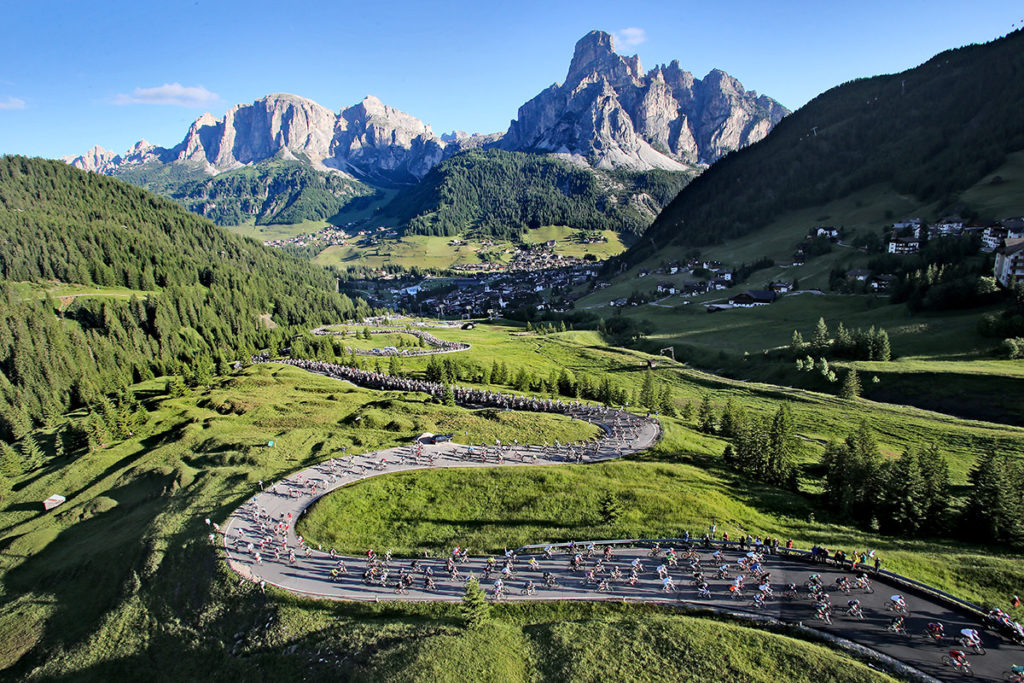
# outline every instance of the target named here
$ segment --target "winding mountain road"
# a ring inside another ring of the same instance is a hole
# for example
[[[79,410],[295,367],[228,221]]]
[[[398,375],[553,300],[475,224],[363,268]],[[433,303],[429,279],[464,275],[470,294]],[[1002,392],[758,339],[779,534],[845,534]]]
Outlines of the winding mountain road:
[[[229,566],[242,576],[309,597],[342,600],[461,601],[467,575],[485,576],[487,556],[474,556],[456,564],[460,577],[452,578],[446,570],[446,558],[421,558],[413,571],[410,558],[390,561],[387,586],[370,585],[362,580],[367,558],[335,555],[304,546],[295,533],[295,523],[311,504],[333,490],[375,476],[415,469],[500,466],[517,467],[600,462],[645,450],[656,442],[661,432],[656,421],[620,411],[579,409],[569,415],[598,425],[605,434],[594,442],[551,448],[532,446],[473,447],[456,444],[417,444],[331,460],[298,472],[260,491],[231,515],[224,528],[224,549]],[[736,560],[746,553],[736,547],[696,548],[712,593],[710,599],[699,599],[685,561],[668,570],[676,589],[666,592],[655,570],[665,557],[651,557],[648,548],[615,546],[605,568],[618,567],[624,578],[611,581],[611,591],[603,592],[585,581],[585,572],[594,566],[605,544],[599,541],[595,553],[578,572],[569,568],[572,555],[557,547],[549,560],[537,551],[524,549],[515,563],[514,575],[505,579],[505,600],[619,600],[715,608],[766,615],[790,623],[800,622],[892,657],[938,680],[959,680],[963,676],[941,663],[941,656],[955,645],[951,637],[939,645],[921,635],[927,622],[942,621],[949,637],[967,627],[980,630],[986,655],[968,655],[978,680],[1002,680],[1011,665],[1024,663],[1024,650],[991,632],[984,631],[974,615],[928,593],[887,586],[885,576],[877,578],[873,595],[856,590],[849,596],[835,590],[831,598],[837,609],[831,625],[817,620],[803,585],[811,573],[821,574],[827,587],[841,574],[852,577],[850,570],[810,563],[798,556],[768,554],[764,563],[777,596],[759,609],[752,605],[753,584],[740,599],[729,598],[728,579],[715,580],[714,550],[719,548],[730,565],[730,578],[737,574]],[[911,614],[907,621],[910,638],[885,630],[892,614],[884,609],[891,593],[903,593]],[[841,616],[850,598],[862,601],[865,620]],[[401,570],[413,573],[413,586],[400,594],[394,586]],[[480,584],[491,594],[493,581],[499,577],[504,558],[496,556],[495,571]],[[645,566],[634,586],[625,580],[635,559]],[[780,596],[788,583],[799,585],[800,598],[790,601]],[[424,590],[424,575],[429,567],[437,589]],[[527,596],[522,589],[529,579],[536,583],[536,593]],[[548,571],[558,583],[547,588],[541,576]],[[333,579],[330,573],[342,561],[347,571]],[[576,543],[580,552],[588,543]]]

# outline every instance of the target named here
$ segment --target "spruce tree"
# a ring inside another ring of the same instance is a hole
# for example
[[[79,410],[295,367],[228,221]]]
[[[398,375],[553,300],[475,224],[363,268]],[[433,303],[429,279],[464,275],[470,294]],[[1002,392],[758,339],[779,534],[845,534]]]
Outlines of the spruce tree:
[[[771,420],[767,429],[765,456],[765,480],[779,486],[795,486],[795,470],[794,459],[795,445],[794,426],[792,416],[788,406],[781,405]]]
[[[704,394],[700,405],[698,409],[697,420],[698,429],[703,432],[711,434],[715,433],[717,424],[716,416],[711,404],[709,394]]]
[[[823,353],[829,344],[829,333],[827,325],[823,317],[820,317],[812,337],[811,343],[815,350]]]
[[[25,471],[20,454],[9,444],[4,441],[0,441],[0,470],[9,481],[21,476]]]
[[[655,410],[657,407],[655,389],[653,375],[652,371],[648,368],[645,372],[638,399],[639,405],[650,410]]]
[[[840,390],[840,397],[849,400],[855,399],[859,397],[862,389],[856,369],[851,367],[847,372]]]
[[[875,353],[876,357],[872,360],[885,361],[890,361],[892,356],[890,341],[887,332],[883,329],[879,329],[876,336]]]
[[[719,423],[719,434],[727,438],[731,438],[736,437],[740,429],[740,421],[737,409],[731,396],[727,401],[722,413]]]
[[[20,448],[20,454],[25,471],[32,471],[42,466],[44,457],[42,450],[38,443],[32,435],[28,435],[23,438]]]
[[[397,377],[401,376],[402,373],[401,368],[401,363],[398,357],[394,355],[389,356],[388,373],[390,376]]]
[[[793,333],[790,345],[790,351],[796,358],[802,352],[805,344],[802,334],[798,330],[794,330]]]
[[[455,406],[455,396],[452,388],[450,384],[445,384],[443,389],[442,398],[442,402],[446,405],[451,406]]]
[[[1013,462],[992,450],[982,455],[969,473],[969,480],[973,488],[963,515],[964,529],[973,539],[990,542],[1010,542],[1016,538],[1019,525],[1021,512],[1018,497],[1012,489],[1013,483],[1012,470],[1014,466]]]
[[[612,492],[607,492],[602,498],[599,504],[601,520],[603,524],[608,525],[614,524],[619,518],[621,514],[621,507],[617,498]]]
[[[948,464],[939,451],[936,445],[932,444],[929,448],[922,452],[919,459],[921,471],[925,484],[923,497],[926,511],[925,516],[926,520],[925,527],[927,531],[934,533],[944,533],[948,530],[949,522],[949,505],[950,483]]]
[[[908,532],[913,535],[925,525],[927,511],[925,495],[926,491],[926,483],[921,470],[918,457],[913,450],[903,453],[899,458],[889,464],[886,469],[886,479],[884,487],[884,515],[879,517],[883,522],[883,530],[892,533]]]
[[[670,385],[664,384],[658,400],[658,409],[661,414],[671,417],[676,416],[676,411]]]
[[[475,576],[471,575],[465,585],[462,603],[462,613],[467,624],[471,627],[478,627],[487,621],[490,616],[490,607],[487,602],[485,593]]]

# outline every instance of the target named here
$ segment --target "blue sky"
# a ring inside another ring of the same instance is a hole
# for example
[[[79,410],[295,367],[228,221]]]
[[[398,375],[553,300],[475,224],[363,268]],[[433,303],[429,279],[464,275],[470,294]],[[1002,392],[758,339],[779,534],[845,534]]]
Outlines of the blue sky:
[[[575,42],[593,28],[619,35],[617,52],[639,55],[645,69],[676,59],[699,78],[718,67],[738,78],[746,88],[770,95],[794,110],[825,89],[854,78],[898,71],[918,64],[944,49],[990,40],[1022,26],[1024,7],[1017,1],[777,2],[606,1],[568,2],[389,2],[217,0],[95,2],[36,0],[5,5],[4,57],[0,64],[0,152],[54,157],[81,153],[96,143],[121,153],[141,137],[166,147],[178,143],[195,117],[207,110],[219,117],[233,104],[250,102],[270,92],[290,92],[308,97],[336,111],[370,94],[427,122],[439,133],[455,129],[477,132],[503,131],[522,103],[565,75]]]

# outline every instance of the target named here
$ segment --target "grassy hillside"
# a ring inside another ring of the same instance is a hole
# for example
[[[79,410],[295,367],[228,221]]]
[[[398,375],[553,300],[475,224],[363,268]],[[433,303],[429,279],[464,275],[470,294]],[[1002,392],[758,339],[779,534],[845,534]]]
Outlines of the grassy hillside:
[[[626,248],[620,235],[612,230],[601,231],[604,242],[585,244],[573,237],[579,231],[567,226],[542,226],[535,229],[528,229],[513,241],[496,240],[480,237],[459,236],[463,244],[451,246],[451,237],[406,234],[394,239],[386,239],[373,246],[358,244],[329,246],[314,257],[314,263],[327,267],[364,269],[397,266],[404,269],[414,268],[444,270],[485,263],[509,263],[519,244],[541,244],[550,240],[556,240],[555,253],[582,258],[588,253],[601,260],[621,253]],[[251,230],[242,229],[242,234],[250,234]],[[297,232],[310,232],[305,229]]]
[[[852,81],[823,93],[779,123],[762,142],[723,158],[683,191],[659,216],[646,235],[652,240],[638,245],[624,257],[632,265],[669,246],[707,245],[752,233],[789,211],[827,203],[884,181],[922,204],[937,202],[942,210],[955,208],[959,194],[1006,162],[1008,154],[1024,149],[1024,132],[1019,125],[1019,108],[1024,99],[1024,84],[1018,76],[1024,66],[1024,32],[1018,31],[993,42],[943,52],[922,65],[902,73]]]
[[[13,680],[115,680],[159,675],[163,680],[297,680],[313,676],[363,680],[460,679],[468,675],[490,680],[581,679],[637,670],[728,674],[746,680],[763,680],[764,671],[786,671],[787,680],[809,681],[808,672],[841,680],[886,680],[864,666],[824,648],[780,635],[638,607],[610,605],[536,605],[496,607],[493,622],[479,631],[464,628],[458,605],[320,604],[237,581],[208,542],[204,517],[219,521],[251,495],[259,479],[269,481],[328,457],[402,443],[421,430],[466,429],[473,439],[586,438],[576,426],[552,416],[531,416],[502,425],[464,410],[425,403],[419,397],[369,392],[288,367],[261,365],[173,399],[165,394],[163,380],[133,386],[150,411],[138,434],[83,457],[55,457],[49,449],[45,466],[16,480],[1,494],[0,526],[0,676]],[[52,513],[41,513],[38,500],[59,490],[69,501]],[[369,427],[367,416],[377,414],[397,421]]]

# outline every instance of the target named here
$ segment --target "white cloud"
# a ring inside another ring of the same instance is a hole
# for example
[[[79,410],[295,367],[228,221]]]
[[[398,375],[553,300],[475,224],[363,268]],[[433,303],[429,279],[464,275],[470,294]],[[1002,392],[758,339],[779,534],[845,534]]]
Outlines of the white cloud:
[[[135,88],[131,94],[119,94],[114,98],[114,103],[119,105],[136,104],[148,104],[171,105],[190,107],[200,107],[219,101],[219,96],[202,86],[183,86],[179,83],[173,83],[151,88]]]
[[[13,97],[9,97],[3,100],[0,100],[0,110],[18,110],[26,108],[26,102],[19,98]]]
[[[615,42],[617,47],[624,48],[632,48],[646,41],[646,34],[644,29],[636,27],[629,27],[618,30],[614,34]]]

